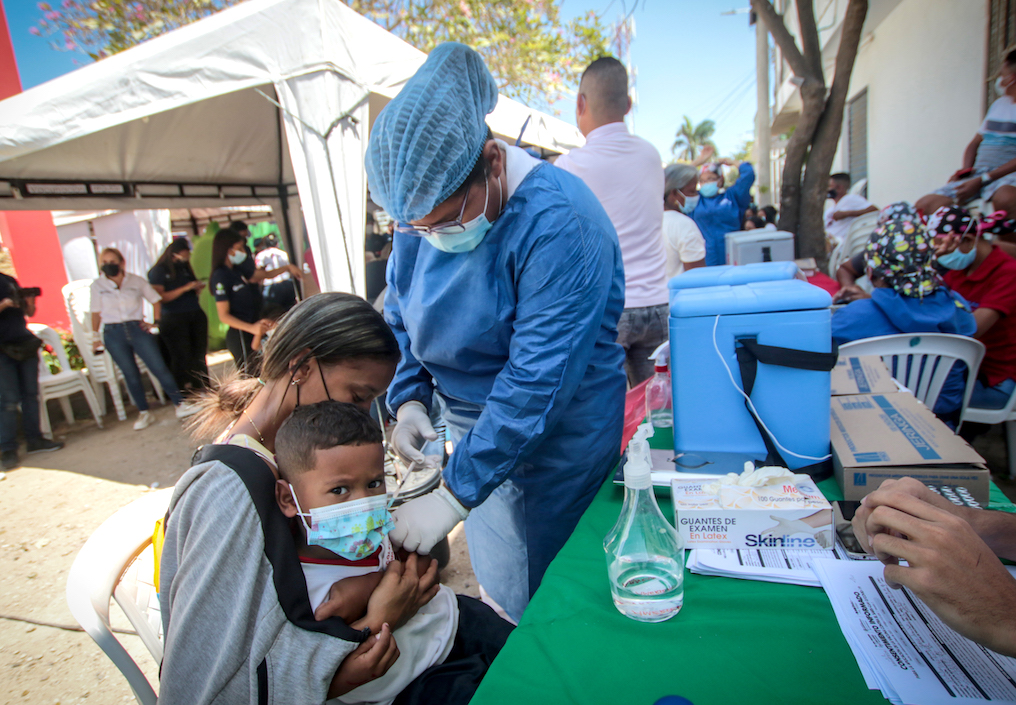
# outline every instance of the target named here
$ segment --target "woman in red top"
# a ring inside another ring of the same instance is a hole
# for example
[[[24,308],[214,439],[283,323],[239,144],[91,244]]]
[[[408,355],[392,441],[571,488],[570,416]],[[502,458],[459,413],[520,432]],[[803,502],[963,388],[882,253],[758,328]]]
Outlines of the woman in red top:
[[[928,229],[935,238],[937,263],[948,270],[944,278],[947,285],[971,303],[977,327],[974,337],[987,347],[970,402],[974,408],[999,409],[1004,408],[1016,387],[1016,300],[1016,261],[993,243],[984,239],[981,234],[990,230],[995,221],[991,216],[982,224],[976,223],[965,209],[957,207],[942,207],[929,218]]]

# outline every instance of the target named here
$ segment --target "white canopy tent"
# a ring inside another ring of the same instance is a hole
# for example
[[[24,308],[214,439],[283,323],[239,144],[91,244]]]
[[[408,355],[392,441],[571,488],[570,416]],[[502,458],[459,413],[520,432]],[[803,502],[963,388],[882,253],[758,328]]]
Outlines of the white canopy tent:
[[[300,256],[300,204],[322,289],[363,293],[366,180],[363,165],[368,130],[379,111],[423,62],[426,55],[335,0],[252,0],[0,102],[0,210],[134,209],[269,204],[280,215],[278,224]],[[551,152],[563,152],[583,143],[575,127],[502,97],[487,121],[495,133],[513,142],[528,117],[524,142]]]

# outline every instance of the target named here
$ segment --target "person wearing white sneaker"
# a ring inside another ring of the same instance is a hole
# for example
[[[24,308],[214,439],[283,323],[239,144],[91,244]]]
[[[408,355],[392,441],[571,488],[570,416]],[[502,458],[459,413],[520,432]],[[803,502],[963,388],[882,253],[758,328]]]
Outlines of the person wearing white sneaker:
[[[103,345],[123,374],[131,399],[141,413],[134,425],[134,430],[143,430],[154,422],[150,415],[140,372],[135,361],[135,354],[141,359],[156,378],[177,409],[177,418],[184,418],[195,412],[186,404],[151,332],[153,325],[143,320],[143,303],[146,299],[153,307],[155,320],[159,320],[161,297],[144,278],[125,272],[123,255],[115,248],[105,248],[100,255],[100,268],[104,275],[92,282],[90,302],[93,352],[100,353]]]

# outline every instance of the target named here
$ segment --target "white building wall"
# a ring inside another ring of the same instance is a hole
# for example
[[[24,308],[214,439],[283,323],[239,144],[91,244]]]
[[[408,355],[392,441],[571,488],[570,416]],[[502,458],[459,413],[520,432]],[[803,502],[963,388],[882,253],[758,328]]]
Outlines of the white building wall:
[[[961,164],[963,151],[982,122],[987,25],[987,3],[982,0],[904,0],[869,34],[863,37],[852,75],[848,100],[868,88],[868,199],[880,207],[898,200],[912,201],[942,185]],[[833,172],[848,171],[848,106],[838,152],[833,165]]]

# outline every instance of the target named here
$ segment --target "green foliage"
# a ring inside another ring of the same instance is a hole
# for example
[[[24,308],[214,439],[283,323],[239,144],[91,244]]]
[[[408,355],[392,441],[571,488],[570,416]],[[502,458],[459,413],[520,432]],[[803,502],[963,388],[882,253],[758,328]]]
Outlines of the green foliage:
[[[65,351],[72,370],[80,370],[85,368],[85,363],[75,342],[71,333],[67,331],[59,328],[55,329],[60,337]],[[48,345],[43,345],[43,357],[51,373],[56,374],[62,371],[58,356],[54,350]]]
[[[564,25],[560,18],[560,0],[344,0],[355,10],[426,53],[444,41],[456,41],[471,46],[481,54],[503,93],[531,105],[551,106],[576,86],[583,70],[593,60],[609,53],[607,33],[595,12],[589,12]]]
[[[676,138],[672,146],[672,150],[680,160],[694,161],[702,147],[709,145],[715,147],[715,143],[710,139],[715,132],[715,123],[711,120],[705,120],[695,125],[686,114],[676,133]]]
[[[443,41],[456,41],[469,45],[481,53],[504,94],[537,107],[549,107],[574,89],[583,70],[592,60],[609,53],[608,33],[596,12],[589,12],[565,24],[560,17],[561,0],[343,0],[347,5],[426,53]],[[71,51],[82,50],[94,59],[109,56],[242,1],[238,0],[64,0],[59,3],[39,2],[42,17],[30,33],[52,36],[54,49]]]
[[[43,16],[29,31],[37,35],[47,35],[54,38],[52,45],[55,49],[70,51],[80,50],[97,60],[124,50],[167,32],[219,11],[243,0],[64,0],[58,3],[39,2],[38,7]]]
[[[754,149],[754,139],[750,139],[745,141],[737,151],[733,154],[732,159],[737,162],[748,161],[752,160]]]

